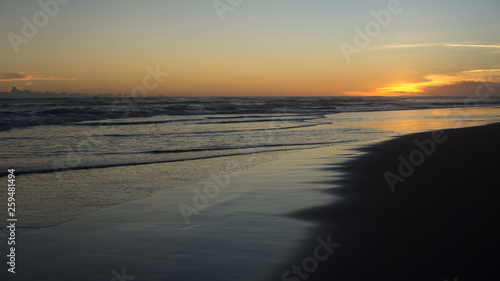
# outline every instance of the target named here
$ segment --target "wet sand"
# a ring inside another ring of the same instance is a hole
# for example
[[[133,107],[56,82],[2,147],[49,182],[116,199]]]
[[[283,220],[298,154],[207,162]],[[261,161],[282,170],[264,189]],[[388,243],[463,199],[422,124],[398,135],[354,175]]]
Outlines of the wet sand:
[[[158,281],[171,280],[246,280],[250,281],[261,280],[270,274],[281,262],[289,257],[315,224],[302,220],[297,220],[285,215],[293,211],[329,203],[334,196],[326,196],[320,191],[331,187],[328,183],[310,185],[311,180],[327,179],[331,172],[321,169],[331,162],[332,156],[338,155],[339,146],[307,150],[284,155],[277,160],[252,167],[246,170],[220,176],[217,180],[212,178],[185,187],[168,189],[156,192],[150,197],[129,202],[77,217],[73,220],[53,227],[34,229],[17,233],[16,254],[16,274],[7,273],[5,242],[0,244],[2,248],[0,280],[35,280],[39,279],[55,281],[78,280],[138,280]],[[179,209],[180,202],[194,208],[193,200],[205,205],[199,194],[209,187],[212,194],[205,206],[189,216],[188,225]],[[213,188],[214,183],[220,186],[218,195]],[[19,178],[19,185],[25,184],[23,178]],[[147,166],[140,173],[148,173]]]
[[[0,280],[34,280],[41,278],[51,280],[117,280],[135,277],[134,280],[294,280],[454,280],[498,280],[499,243],[494,240],[498,237],[497,179],[500,133],[500,124],[446,131],[447,140],[435,145],[435,151],[402,183],[397,181],[394,194],[383,177],[386,170],[398,173],[399,155],[406,157],[418,147],[413,141],[432,138],[432,133],[407,135],[382,142],[376,141],[360,149],[360,143],[345,144],[302,151],[282,156],[277,160],[221,177],[218,181],[211,178],[193,185],[155,192],[151,197],[122,204],[81,216],[61,225],[17,233],[16,274],[7,273],[4,243],[0,263],[5,265],[0,274]],[[190,216],[188,225],[179,210],[180,202],[194,207],[195,189],[202,191],[215,183],[220,187],[219,193],[210,195],[209,203],[196,214]],[[295,273],[294,264],[302,267],[305,261],[310,272]],[[136,172],[147,175],[151,171],[148,166]],[[20,176],[18,183],[22,187],[27,179]]]
[[[373,280],[500,280],[500,206],[498,202],[500,193],[500,123],[483,126],[406,135],[362,148],[364,155],[339,165],[331,165],[328,169],[335,172],[342,171],[343,175],[327,182],[334,186],[325,192],[341,198],[324,206],[304,209],[290,214],[291,217],[319,223],[296,253],[279,267],[269,280]],[[326,239],[330,235],[332,244],[339,243],[325,261],[320,261],[328,254],[325,248],[314,251],[320,245],[318,238]],[[399,172],[398,168],[404,160],[408,161]],[[392,190],[385,174],[393,184]],[[418,139],[421,147],[415,143]]]

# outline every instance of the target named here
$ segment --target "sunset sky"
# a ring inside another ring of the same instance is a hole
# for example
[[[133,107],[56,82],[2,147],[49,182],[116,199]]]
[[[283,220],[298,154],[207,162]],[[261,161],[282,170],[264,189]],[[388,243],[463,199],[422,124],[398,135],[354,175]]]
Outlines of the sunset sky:
[[[12,1],[0,0],[0,91],[10,90],[13,86],[34,91],[128,94],[147,79],[147,95],[190,96],[225,96],[254,95],[260,96],[409,95],[472,95],[482,81],[500,83],[500,0],[357,0],[289,0],[285,1],[253,0],[180,0],[172,1],[150,0],[58,0],[41,0],[48,12],[36,1],[20,0]],[[148,67],[170,74],[158,81],[148,78]],[[494,93],[500,96],[500,88]],[[365,35],[369,40],[360,40]]]

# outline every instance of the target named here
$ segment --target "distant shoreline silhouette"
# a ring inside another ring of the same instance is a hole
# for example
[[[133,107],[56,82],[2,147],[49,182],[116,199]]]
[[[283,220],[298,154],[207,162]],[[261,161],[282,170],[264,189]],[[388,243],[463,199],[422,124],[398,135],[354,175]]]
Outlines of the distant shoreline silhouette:
[[[96,94],[74,93],[67,93],[65,92],[59,93],[44,91],[46,92],[35,92],[28,90],[20,90],[13,86],[10,92],[0,92],[0,99],[29,99],[52,98],[83,98],[106,97],[115,97],[111,94]]]

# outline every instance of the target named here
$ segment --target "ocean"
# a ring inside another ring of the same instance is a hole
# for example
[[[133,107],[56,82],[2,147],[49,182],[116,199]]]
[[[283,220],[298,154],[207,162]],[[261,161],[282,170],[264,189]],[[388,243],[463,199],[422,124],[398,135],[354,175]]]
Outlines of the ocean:
[[[500,98],[467,99],[462,97],[452,98],[335,97],[289,98],[254,98],[104,98],[3,100],[0,105],[0,144],[3,148],[0,177],[7,177],[7,169],[15,169],[17,178],[18,228],[37,228],[57,225],[70,220],[79,215],[148,196],[154,191],[185,186],[226,170],[230,166],[242,170],[258,164],[276,159],[282,154],[312,148],[375,140],[397,135],[400,131],[378,125],[367,113],[363,118],[348,113],[432,109],[471,106],[491,107],[500,105]],[[443,115],[422,120],[422,125],[434,118],[458,118]],[[486,122],[491,114],[474,116]],[[0,194],[1,200],[6,200],[6,194]]]

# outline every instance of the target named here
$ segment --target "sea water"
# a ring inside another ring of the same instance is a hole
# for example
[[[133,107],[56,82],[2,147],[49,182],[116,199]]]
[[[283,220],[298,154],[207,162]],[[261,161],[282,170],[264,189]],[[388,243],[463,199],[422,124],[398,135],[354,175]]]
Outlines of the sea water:
[[[408,126],[412,128],[433,129],[433,125],[424,127],[433,120],[463,118],[459,116],[427,113],[425,118],[409,118],[407,113],[417,109],[449,108],[463,105],[464,98],[424,98],[337,97],[333,98],[178,98],[116,99],[108,98],[3,100],[0,106],[0,144],[2,148],[0,170],[0,176],[5,177],[8,169],[14,168],[17,177],[18,227],[23,228],[45,227],[62,223],[82,214],[147,196],[156,190],[185,186],[225,170],[229,163],[241,169],[275,159],[284,153],[344,143],[374,140],[396,135],[404,130],[401,120],[414,120]],[[481,99],[481,106],[500,104],[499,98]],[[483,115],[474,114],[482,122],[499,112],[494,110]],[[393,112],[384,118],[383,112]],[[369,111],[378,113],[359,113]]]

